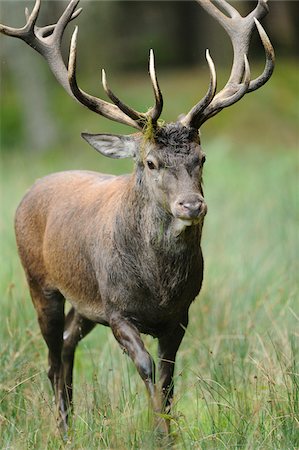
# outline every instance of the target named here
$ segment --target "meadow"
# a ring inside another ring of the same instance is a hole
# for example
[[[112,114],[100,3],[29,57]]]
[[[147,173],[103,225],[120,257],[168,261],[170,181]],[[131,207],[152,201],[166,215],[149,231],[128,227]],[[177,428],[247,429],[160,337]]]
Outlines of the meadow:
[[[298,262],[299,238],[298,229],[298,105],[294,100],[298,86],[298,65],[290,62],[277,70],[271,81],[257,93],[251,94],[228,111],[224,111],[204,127],[202,141],[207,157],[204,175],[205,193],[209,209],[205,222],[202,244],[205,261],[205,277],[202,291],[190,309],[190,323],[178,355],[175,377],[176,389],[171,421],[172,433],[168,442],[157,442],[144,386],[131,362],[120,350],[109,329],[99,326],[80,343],[76,356],[75,373],[75,410],[67,442],[63,441],[56,428],[54,403],[47,375],[47,357],[16,250],[13,231],[13,216],[17,205],[26,190],[36,179],[49,172],[78,168],[117,173],[131,171],[131,161],[110,161],[93,152],[80,138],[79,131],[119,131],[118,127],[85,111],[53,94],[57,110],[64,119],[64,141],[41,154],[23,150],[20,142],[13,150],[3,140],[2,149],[1,251],[0,404],[0,449],[32,449],[152,449],[156,448],[195,449],[299,449]],[[161,81],[167,101],[164,118],[171,119],[193,104],[194,93],[198,88],[198,72],[162,73]],[[136,105],[151,102],[147,79],[129,77],[115,85],[128,86],[126,93],[129,103]],[[156,355],[156,341],[146,336],[145,341],[152,354]],[[18,101],[12,93],[6,111],[12,111]],[[185,86],[181,93],[177,89],[182,79]],[[8,120],[3,107],[2,120]]]

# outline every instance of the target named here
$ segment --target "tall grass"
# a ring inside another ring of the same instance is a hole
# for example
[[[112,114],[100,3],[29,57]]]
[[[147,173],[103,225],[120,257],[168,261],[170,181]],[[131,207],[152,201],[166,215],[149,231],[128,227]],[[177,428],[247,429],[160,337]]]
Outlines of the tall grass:
[[[130,170],[132,163],[110,161],[90,152],[82,144],[80,152],[76,143],[66,151],[59,148],[34,156],[23,152],[3,153],[2,188],[1,237],[0,418],[0,449],[13,449],[145,449],[163,447],[209,449],[295,449],[299,447],[298,310],[298,188],[296,142],[292,112],[285,121],[283,133],[288,136],[289,148],[285,149],[278,130],[274,127],[266,139],[253,131],[250,139],[248,131],[250,118],[241,107],[227,119],[226,125],[232,136],[234,129],[230,123],[236,121],[239,125],[235,139],[220,136],[217,127],[207,129],[204,141],[207,158],[205,170],[205,194],[209,208],[204,228],[203,247],[205,258],[205,278],[202,292],[190,310],[190,323],[177,360],[175,400],[171,419],[172,435],[168,442],[158,443],[153,432],[153,419],[148,406],[144,386],[130,360],[122,354],[109,329],[98,327],[82,341],[77,351],[75,369],[75,411],[67,441],[63,440],[56,427],[55,409],[47,376],[47,357],[16,251],[13,234],[13,214],[19,200],[34,179],[52,171],[78,167],[118,172]],[[157,342],[145,336],[146,347],[155,355]],[[282,80],[278,78],[272,92],[274,96]],[[260,115],[269,107],[261,101]],[[248,141],[240,139],[242,126]],[[217,124],[221,130],[224,125],[221,118]]]

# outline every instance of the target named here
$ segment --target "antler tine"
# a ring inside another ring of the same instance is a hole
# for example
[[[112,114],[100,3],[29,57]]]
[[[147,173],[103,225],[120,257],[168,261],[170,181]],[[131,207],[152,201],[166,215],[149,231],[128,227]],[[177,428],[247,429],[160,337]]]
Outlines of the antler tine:
[[[258,89],[262,86],[268,81],[272,74],[274,69],[275,57],[274,50],[272,45],[265,31],[262,26],[256,18],[254,18],[255,23],[257,28],[263,45],[265,50],[266,56],[266,62],[265,67],[263,72],[260,76],[255,79],[251,81],[247,92],[252,92]]]
[[[224,0],[216,0],[216,3],[218,3],[226,13],[229,17],[233,18],[234,17],[240,17],[240,15],[239,13],[234,7]],[[219,10],[215,7],[218,12]]]
[[[138,121],[132,118],[125,113],[116,106],[88,94],[78,87],[76,76],[76,53],[77,41],[78,27],[76,27],[74,31],[72,36],[70,49],[68,69],[68,76],[70,88],[72,93],[77,100],[85,106],[91,110],[107,118],[133,127],[139,130],[143,129],[142,128]],[[138,116],[139,120],[141,118]]]
[[[26,42],[30,43],[32,38],[34,35],[34,29],[37,18],[40,10],[41,0],[36,0],[35,4],[30,15],[27,7],[25,9],[26,24],[21,28],[16,28],[10,27],[0,24],[0,32],[8,36],[20,38]]]
[[[224,93],[221,97],[221,91],[217,96],[211,105],[207,107],[203,114],[199,118],[197,123],[199,128],[207,119],[217,114],[223,109],[232,105],[241,99],[248,91],[250,83],[250,68],[248,60],[247,55],[244,55],[244,67],[245,65],[244,79],[239,88],[235,93],[229,96],[225,96]]]
[[[216,19],[225,30],[229,36],[233,47],[233,62],[230,76],[228,81],[222,90],[218,93],[201,113],[197,114],[194,108],[188,114],[185,119],[189,118],[187,124],[196,124],[200,125],[226,107],[231,105],[239,100],[248,92],[252,92],[265,84],[272,74],[274,67],[274,50],[267,35],[257,19],[263,18],[267,14],[268,10],[267,0],[259,0],[255,9],[245,17],[241,17],[237,10],[230,5],[226,0],[214,0],[222,8],[222,11],[217,8],[215,4],[210,0],[197,0],[198,3],[211,15]],[[262,75],[249,82],[250,72],[247,58],[251,35],[256,25],[266,53],[266,65]],[[227,15],[221,12],[224,11]]]
[[[208,13],[210,15],[216,19],[222,25],[225,30],[229,33],[230,23],[230,19],[236,20],[240,20],[241,16],[237,10],[229,3],[225,0],[210,0],[196,0]],[[263,1],[268,1],[266,0],[260,0]],[[221,9],[217,6],[218,4]]]
[[[214,63],[211,57],[208,48],[206,51],[206,57],[208,64],[210,72],[210,82],[208,90],[206,94],[200,102],[194,106],[191,110],[186,116],[181,119],[181,123],[186,126],[189,126],[193,128],[199,128],[198,122],[199,122],[202,113],[205,109],[212,101],[215,95],[217,87],[217,77]]]
[[[57,26],[57,24],[53,24],[51,25],[45,26],[41,28],[37,28],[36,30],[36,34],[42,38],[45,38],[53,34],[54,31]],[[75,12],[73,12],[67,23],[65,25],[63,29],[63,31],[61,35],[60,42],[61,42],[62,37],[64,30],[68,23],[72,21],[77,18],[82,11],[83,10],[82,8],[78,8]]]
[[[30,15],[28,7],[25,7],[25,16],[26,22],[28,22]]]
[[[41,0],[36,0],[36,2],[32,11],[32,12],[29,17],[26,26],[26,28],[33,30],[37,20],[38,16],[40,10]]]
[[[240,100],[248,91],[250,83],[250,68],[247,57],[248,56],[244,55],[244,62],[245,70],[243,83],[241,84],[239,89],[233,94],[227,97],[223,96],[223,98],[218,94],[214,101],[208,105],[202,114],[198,114],[195,120],[194,117],[192,122],[186,123],[190,126],[194,128],[199,128],[207,119],[212,117],[217,114],[223,109],[230,106]]]
[[[79,3],[80,0],[72,0],[68,5],[63,13],[57,22],[56,26],[53,30],[53,40],[61,41],[64,31],[66,27],[71,20],[79,15],[82,10],[82,8],[78,9],[74,14],[75,7],[76,8]]]
[[[154,124],[155,124],[159,118],[161,114],[163,107],[163,98],[156,75],[155,66],[154,54],[153,49],[150,50],[149,65],[149,72],[154,92],[155,100],[155,106],[146,114],[151,117],[153,125]]]

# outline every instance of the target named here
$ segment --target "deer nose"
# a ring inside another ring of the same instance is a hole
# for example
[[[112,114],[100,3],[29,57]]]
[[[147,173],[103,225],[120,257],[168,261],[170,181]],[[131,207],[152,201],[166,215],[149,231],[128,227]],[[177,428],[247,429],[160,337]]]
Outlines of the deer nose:
[[[191,218],[195,218],[198,217],[201,207],[202,202],[201,201],[197,201],[195,202],[180,202],[179,205],[180,210],[187,216]]]
[[[187,219],[195,219],[199,217],[206,209],[206,206],[204,200],[202,196],[196,196],[198,195],[190,197],[178,199],[176,203],[176,213],[177,217]]]

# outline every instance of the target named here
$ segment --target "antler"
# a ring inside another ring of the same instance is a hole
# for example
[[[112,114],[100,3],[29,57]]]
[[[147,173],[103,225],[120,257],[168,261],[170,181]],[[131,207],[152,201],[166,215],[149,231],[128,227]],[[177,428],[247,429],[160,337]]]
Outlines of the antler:
[[[76,79],[76,48],[77,26],[73,34],[71,45],[68,70],[63,60],[61,52],[61,44],[64,31],[69,22],[76,18],[81,13],[82,7],[75,11],[80,0],[71,0],[64,12],[56,24],[43,27],[37,27],[36,24],[40,8],[41,0],[36,0],[31,15],[26,7],[25,14],[27,22],[23,28],[12,28],[4,25],[0,25],[0,32],[6,35],[21,39],[44,57],[57,80],[70,96],[74,98],[91,110],[111,120],[128,125],[141,131],[149,117],[155,125],[162,111],[163,103],[162,95],[158,84],[154,66],[154,58],[152,50],[150,56],[150,75],[154,90],[156,102],[154,107],[147,113],[140,113],[124,105],[110,90],[107,86],[105,72],[103,76],[103,87],[114,104],[110,103],[86,93],[78,87]]]
[[[223,109],[235,103],[243,97],[246,93],[251,92],[259,88],[266,83],[271,76],[274,68],[274,50],[266,33],[258,20],[264,17],[268,12],[267,0],[259,0],[255,9],[244,18],[239,14],[237,10],[224,0],[214,0],[222,8],[222,12],[211,0],[196,0],[202,7],[221,24],[231,39],[234,55],[231,73],[228,81],[222,90],[216,96],[214,91],[214,95],[207,96],[196,105],[181,121],[184,125],[196,128],[199,128],[206,120],[215,115]],[[256,26],[266,53],[266,64],[263,73],[255,79],[250,81],[250,70],[247,58],[251,36],[255,26]],[[211,69],[213,63],[209,62],[211,76],[210,87],[213,83],[213,77]]]

